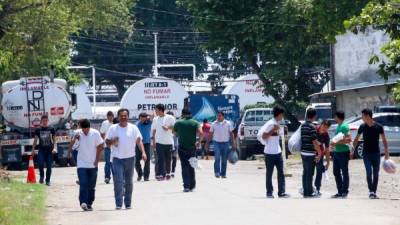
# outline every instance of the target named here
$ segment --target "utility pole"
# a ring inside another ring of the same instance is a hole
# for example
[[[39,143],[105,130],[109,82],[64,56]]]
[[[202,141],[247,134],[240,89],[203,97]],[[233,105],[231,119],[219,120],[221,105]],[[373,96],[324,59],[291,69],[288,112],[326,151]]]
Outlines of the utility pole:
[[[157,42],[157,38],[158,32],[155,32],[153,33],[154,37],[154,77],[158,77],[158,59]]]

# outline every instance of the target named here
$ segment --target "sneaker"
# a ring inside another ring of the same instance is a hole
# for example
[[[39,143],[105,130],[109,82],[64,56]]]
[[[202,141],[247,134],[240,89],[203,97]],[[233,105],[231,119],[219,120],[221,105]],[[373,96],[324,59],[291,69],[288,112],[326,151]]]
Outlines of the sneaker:
[[[228,177],[226,176],[221,176],[221,178],[226,179]]]
[[[46,184],[47,186],[51,186],[51,183],[48,181],[46,181]]]
[[[341,197],[344,199],[347,198],[348,194],[349,193],[343,193]]]
[[[166,180],[170,180],[171,178],[172,177],[168,174],[167,176],[166,174]]]
[[[141,181],[142,177],[143,176],[138,176],[137,180],[138,182]]]
[[[79,179],[78,181],[77,179],[75,183],[78,185],[80,185]]]
[[[110,178],[105,178],[105,183],[108,184],[110,183]]]
[[[188,193],[186,192],[190,192],[190,189],[188,188],[184,188],[183,192]]]
[[[93,211],[93,210],[92,206],[88,205],[87,207],[87,211]]]
[[[379,198],[375,192],[374,195],[373,199],[379,199]]]
[[[44,182],[43,178],[40,178],[39,183],[41,184],[45,183]]]
[[[81,207],[84,211],[88,211],[88,207],[86,203],[83,203],[80,205]]]
[[[217,178],[220,178],[220,175],[219,174],[215,174],[216,179]]]
[[[286,193],[281,193],[283,194],[278,194],[278,197],[281,198],[290,198],[290,195]]]
[[[342,194],[338,193],[332,196],[330,197],[334,199],[341,198],[342,198]]]
[[[144,178],[145,183],[146,182],[149,181],[149,178]]]
[[[120,206],[116,206],[115,210],[116,209],[117,210],[121,210],[123,208]]]
[[[319,198],[319,197],[315,192],[309,195],[304,195],[304,198]]]
[[[174,178],[175,177],[174,173],[171,173],[171,178]]]
[[[322,195],[322,193],[318,190],[314,193],[319,197],[323,196]]]
[[[266,198],[271,199],[275,198],[274,197],[273,194],[268,194],[267,193]]]
[[[125,206],[125,209],[129,210],[133,208],[130,206]]]

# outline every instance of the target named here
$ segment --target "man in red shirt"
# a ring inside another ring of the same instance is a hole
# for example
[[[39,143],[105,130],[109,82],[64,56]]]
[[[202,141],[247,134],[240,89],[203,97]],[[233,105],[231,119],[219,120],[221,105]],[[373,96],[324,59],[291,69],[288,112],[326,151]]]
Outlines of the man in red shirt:
[[[314,184],[316,188],[316,193],[319,197],[321,194],[320,190],[321,186],[321,182],[323,173],[328,170],[330,163],[330,155],[329,148],[330,138],[328,133],[329,127],[330,129],[331,124],[328,120],[324,120],[318,128],[317,126],[317,139],[320,144],[321,153],[322,157],[316,165],[316,176]],[[326,159],[326,165],[324,165],[324,155]]]

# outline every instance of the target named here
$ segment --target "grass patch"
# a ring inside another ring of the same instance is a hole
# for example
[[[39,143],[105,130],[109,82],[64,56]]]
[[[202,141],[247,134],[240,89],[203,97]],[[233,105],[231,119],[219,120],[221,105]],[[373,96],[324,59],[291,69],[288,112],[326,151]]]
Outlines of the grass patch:
[[[35,184],[30,184],[19,182],[15,179],[11,179],[10,181],[4,180],[0,180],[0,225],[45,225],[45,188],[43,185]]]

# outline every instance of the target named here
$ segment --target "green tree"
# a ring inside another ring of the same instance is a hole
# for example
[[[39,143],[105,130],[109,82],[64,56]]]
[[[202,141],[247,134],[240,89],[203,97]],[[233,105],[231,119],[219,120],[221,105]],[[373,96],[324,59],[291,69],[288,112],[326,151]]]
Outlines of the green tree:
[[[183,63],[195,63],[199,72],[206,64],[204,53],[199,45],[207,39],[205,34],[195,32],[191,25],[191,17],[185,18],[173,13],[188,14],[187,10],[181,6],[176,4],[176,0],[138,0],[135,6],[130,8],[131,14],[135,14],[135,30],[128,33],[125,31],[111,31],[102,35],[97,35],[88,33],[88,36],[72,37],[77,43],[75,47],[77,53],[72,60],[77,63],[84,64],[95,65],[99,68],[104,68],[108,70],[124,72],[139,75],[137,76],[126,76],[98,69],[98,73],[105,83],[110,83],[116,86],[120,97],[126,92],[126,80],[134,81],[142,78],[139,76],[149,76],[153,73],[154,59],[154,38],[153,33],[158,31],[158,61],[160,64]],[[191,79],[191,69],[169,68],[159,69],[159,74],[178,79]],[[102,77],[101,74],[108,75]]]
[[[110,28],[126,30],[132,30],[132,19],[129,9],[133,5],[133,0],[4,0],[0,2],[0,47],[0,81],[19,78],[21,76],[41,75],[53,64],[59,73],[64,73],[65,77],[75,77],[68,74],[66,68],[70,63],[70,57],[72,44],[69,39],[69,35],[74,34],[78,35],[83,32],[93,32],[100,33],[107,32]]]
[[[400,104],[400,82],[398,82],[395,87],[394,87],[392,91],[393,95],[393,97],[396,103]]]
[[[238,61],[255,72],[263,83],[265,87],[265,92],[273,97],[277,103],[285,108],[291,121],[297,123],[297,120],[293,114],[299,111],[310,94],[319,91],[327,81],[329,73],[329,47],[326,43],[322,34],[313,31],[309,25],[312,8],[312,1],[296,0],[282,0],[268,1],[260,0],[252,1],[250,5],[246,1],[218,0],[207,1],[185,0],[180,0],[195,17],[194,22],[195,27],[201,31],[209,32],[209,41],[204,46],[207,50],[233,54]],[[261,55],[262,65],[257,63],[257,53]]]

